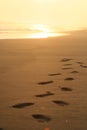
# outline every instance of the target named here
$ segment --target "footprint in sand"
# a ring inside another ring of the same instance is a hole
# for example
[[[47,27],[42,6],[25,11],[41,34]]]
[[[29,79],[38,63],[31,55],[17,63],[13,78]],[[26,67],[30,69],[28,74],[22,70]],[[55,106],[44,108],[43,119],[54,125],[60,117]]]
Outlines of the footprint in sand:
[[[56,73],[52,74],[48,74],[48,76],[54,76],[61,75],[61,73]]]
[[[65,64],[62,66],[71,66],[73,64]]]
[[[37,121],[42,122],[47,122],[51,121],[51,118],[49,116],[41,114],[34,114],[31,116],[37,120]]]
[[[76,71],[72,71],[71,73],[75,74],[80,72]]]
[[[61,87],[59,86],[62,91],[72,91],[72,89],[68,87]]]
[[[83,64],[83,62],[77,62],[75,63],[82,64]]]
[[[68,58],[64,58],[60,61],[62,62],[66,62],[71,60],[73,60]]]
[[[87,68],[87,66],[83,65],[79,65],[83,68]]]
[[[70,67],[69,67],[67,68],[62,68],[63,70],[74,69]]]
[[[70,104],[64,101],[58,100],[57,100],[52,101],[56,104],[58,104],[60,106],[66,106]]]
[[[53,81],[51,80],[49,81],[40,82],[37,84],[41,85],[44,85],[53,83]]]
[[[18,103],[20,104],[16,104],[11,107],[16,108],[20,109],[23,108],[34,105],[34,103]]]
[[[35,96],[38,97],[44,97],[54,95],[54,93],[52,93],[49,91],[47,91],[46,94],[40,94]]]
[[[70,81],[75,79],[71,77],[67,77],[69,78],[65,78],[65,80],[69,80]]]

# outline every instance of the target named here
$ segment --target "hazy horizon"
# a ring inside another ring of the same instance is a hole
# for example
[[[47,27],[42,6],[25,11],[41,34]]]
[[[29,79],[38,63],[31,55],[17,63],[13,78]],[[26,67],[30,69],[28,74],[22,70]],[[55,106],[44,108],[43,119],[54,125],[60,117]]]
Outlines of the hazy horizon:
[[[87,30],[86,28],[78,28],[66,29],[56,26],[47,25],[43,24],[32,24],[18,23],[14,23],[10,22],[8,23],[4,22],[6,23],[1,23],[0,26],[1,24],[0,29],[0,39],[16,38],[42,38],[55,37],[59,36],[70,35],[71,33],[79,31],[79,32],[84,33],[81,35],[83,35],[87,32],[84,30]]]

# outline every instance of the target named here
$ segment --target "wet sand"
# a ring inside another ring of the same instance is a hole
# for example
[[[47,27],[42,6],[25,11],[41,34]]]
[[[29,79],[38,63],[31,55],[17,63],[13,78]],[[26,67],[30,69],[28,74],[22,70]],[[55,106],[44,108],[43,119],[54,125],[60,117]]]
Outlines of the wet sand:
[[[87,38],[77,36],[67,36],[65,37],[54,38],[42,39],[30,39],[4,40],[0,40],[0,130],[86,130],[87,128]]]

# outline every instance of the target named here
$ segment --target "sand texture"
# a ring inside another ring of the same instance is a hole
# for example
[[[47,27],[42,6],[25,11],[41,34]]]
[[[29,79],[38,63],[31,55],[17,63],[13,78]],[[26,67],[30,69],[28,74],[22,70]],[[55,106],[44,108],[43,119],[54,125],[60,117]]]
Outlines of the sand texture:
[[[33,39],[0,40],[0,130],[87,130],[87,38],[77,36],[67,36],[65,37],[54,38],[42,39]]]

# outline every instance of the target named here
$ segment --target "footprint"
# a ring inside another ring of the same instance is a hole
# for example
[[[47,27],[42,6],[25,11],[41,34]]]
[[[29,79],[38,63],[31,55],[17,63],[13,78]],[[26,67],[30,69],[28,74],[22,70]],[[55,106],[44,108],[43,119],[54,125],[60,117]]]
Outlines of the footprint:
[[[16,108],[20,108],[18,109],[24,108],[35,104],[33,103],[18,103],[20,104],[16,104],[11,107]]]
[[[54,82],[51,80],[49,81],[41,82],[37,83],[40,85],[44,85],[49,84]]]
[[[54,95],[54,93],[52,93],[49,91],[48,90],[46,94],[41,94],[35,96],[37,97],[42,97]]]
[[[74,80],[74,78],[70,77],[66,78],[64,79],[66,80]]]
[[[82,66],[80,67],[87,68],[87,66],[83,65],[79,65]]]
[[[73,64],[71,64],[64,64],[64,66],[69,66]]]
[[[61,87],[61,90],[64,91],[72,91],[72,89],[67,87]]]
[[[52,76],[61,75],[61,73],[57,73],[53,74],[48,74],[48,76]]]
[[[82,64],[83,64],[83,62],[77,62],[75,63]]]
[[[74,68],[69,67],[67,68],[62,68],[63,70],[72,69]]]
[[[31,116],[40,122],[47,122],[51,121],[51,118],[48,116],[41,114],[34,114]]]
[[[61,106],[66,106],[70,104],[64,101],[58,100],[54,100],[53,102]]]
[[[74,73],[75,74],[80,72],[77,71],[73,71],[70,73]]]
[[[71,60],[73,59],[64,58],[60,61],[62,62],[66,62]]]

